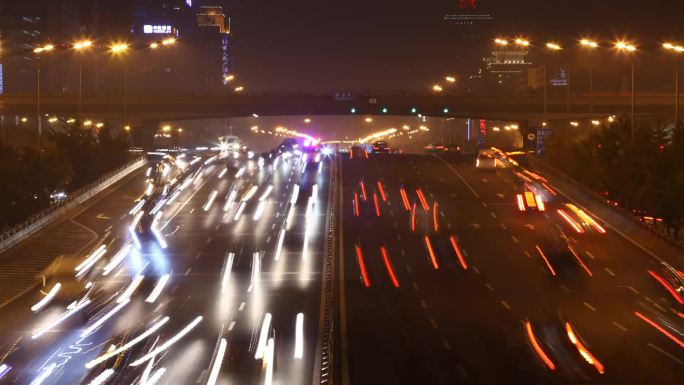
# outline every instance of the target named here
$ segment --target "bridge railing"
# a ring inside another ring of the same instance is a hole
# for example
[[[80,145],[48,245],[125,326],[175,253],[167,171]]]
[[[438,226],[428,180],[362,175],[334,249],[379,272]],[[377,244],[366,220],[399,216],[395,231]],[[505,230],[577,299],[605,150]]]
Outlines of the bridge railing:
[[[138,157],[128,163],[105,174],[98,179],[78,189],[59,202],[54,204],[40,212],[33,215],[23,222],[0,234],[0,253],[27,238],[67,212],[123,178],[147,163],[146,157]]]

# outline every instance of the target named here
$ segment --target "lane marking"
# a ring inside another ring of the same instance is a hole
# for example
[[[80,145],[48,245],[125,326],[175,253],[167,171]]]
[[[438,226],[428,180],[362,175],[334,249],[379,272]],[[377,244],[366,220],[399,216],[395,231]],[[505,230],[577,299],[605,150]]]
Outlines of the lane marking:
[[[230,325],[229,326],[228,331],[232,331],[236,323],[235,321],[232,321]]]
[[[485,202],[481,202],[483,206],[483,207],[487,208],[488,206]]]
[[[605,270],[607,273],[613,277],[617,276],[616,275],[613,271],[606,267]]]
[[[184,276],[188,276],[192,268],[188,268],[184,274]]]
[[[414,281],[412,284],[414,290],[417,291],[419,290],[418,286]]]
[[[463,177],[456,169],[444,160],[441,158],[436,156],[434,157],[438,159],[442,162],[453,172],[457,175],[459,179],[463,182],[475,197],[479,199],[480,197],[478,193],[475,190]]]
[[[497,218],[496,214],[494,212],[490,212],[490,214],[493,218]]]
[[[519,243],[518,239],[514,236],[511,236],[511,238],[515,243]]]
[[[597,309],[593,307],[593,306],[586,302],[583,302],[583,303],[585,306],[593,311],[597,311]]]
[[[508,310],[511,310],[511,306],[504,300],[501,300],[502,305]]]
[[[410,266],[408,265],[406,265],[406,269],[408,273],[411,273],[412,271]]]
[[[428,307],[427,304],[424,299],[422,299],[420,300],[421,306],[421,307],[426,308]]]
[[[532,258],[531,254],[527,251],[525,249],[524,253],[528,258]]]
[[[559,286],[565,291],[568,293],[570,293],[571,292],[569,288],[562,284]]]
[[[446,348],[444,349],[451,350],[451,347],[449,343],[444,338],[442,341],[442,345]]]
[[[478,268],[476,267],[478,266],[473,265],[472,268],[477,274],[480,274],[480,272]]]
[[[651,343],[648,343],[647,345],[657,351],[671,359],[680,365],[684,365],[684,361],[681,360],[676,357],[670,353],[666,351]]]
[[[438,329],[438,325],[434,319],[432,318],[430,318],[429,321],[434,329]]]
[[[202,254],[202,251],[200,251],[196,254],[195,259],[199,259]]]
[[[239,311],[241,312],[241,310],[242,312],[245,306],[245,302],[242,302],[239,307],[238,310]]]
[[[613,325],[624,332],[627,332],[628,330],[627,328],[620,324],[616,322],[612,322]]]
[[[592,259],[596,259],[596,257],[588,251],[585,251],[586,254]]]
[[[502,222],[501,224],[500,222],[500,226],[503,228],[501,229],[507,230],[507,226]]]
[[[493,291],[491,292],[495,291],[491,284],[490,283],[486,283],[485,285],[489,291]]]

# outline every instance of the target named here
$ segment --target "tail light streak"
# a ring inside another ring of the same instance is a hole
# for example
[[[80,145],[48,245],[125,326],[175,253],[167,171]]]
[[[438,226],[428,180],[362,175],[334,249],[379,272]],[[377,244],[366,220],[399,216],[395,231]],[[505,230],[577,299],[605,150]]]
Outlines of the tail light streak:
[[[600,374],[604,374],[605,370],[604,366],[596,359],[582,342],[577,336],[569,322],[566,322],[565,325],[566,332],[570,341],[577,349],[580,354],[589,364],[593,365]]]
[[[439,231],[438,216],[438,206],[437,202],[434,202],[433,205],[433,219],[434,231],[437,232]]]
[[[583,233],[584,231],[577,222],[570,217],[564,210],[560,209],[556,210],[560,216],[578,233]]]
[[[684,341],[682,341],[659,325],[654,321],[639,312],[635,312],[635,315],[642,320],[653,327],[678,345],[682,348],[684,348]]]
[[[662,285],[679,304],[684,304],[684,300],[683,300],[681,295],[663,278],[658,274],[653,271],[649,270],[648,273]]]
[[[359,183],[361,190],[361,196],[364,201],[367,201],[367,196],[364,182],[362,179]]]
[[[544,261],[549,270],[553,276],[556,276],[556,273],[546,256],[538,245],[535,245],[536,248],[538,252]]]
[[[430,210],[429,205],[421,189],[419,187],[416,191],[418,197],[420,201],[422,207],[426,212]]]
[[[371,283],[368,274],[361,247],[357,244],[355,248],[357,259],[359,266],[362,279],[365,287],[371,287]]]
[[[592,278],[593,274],[583,261],[579,255],[574,249],[572,246],[568,245],[568,248],[573,255],[576,259],[580,266],[585,270],[587,274]]]
[[[396,288],[400,287],[400,285],[393,268],[386,248],[385,246],[382,246],[380,250],[383,261],[389,276],[391,280],[394,287]]]
[[[373,199],[376,216],[378,217],[381,215],[379,203],[377,194],[375,193],[373,193]]]
[[[551,370],[555,370],[556,369],[555,365],[543,350],[539,344],[533,332],[531,324],[529,321],[526,321],[526,331],[530,342],[533,348],[537,354],[542,360],[547,367]]]
[[[354,214],[356,217],[360,217],[359,206],[358,200],[359,201],[358,193],[355,192],[354,195],[353,204],[353,208]]]
[[[439,265],[432,245],[430,239],[428,235],[424,235],[424,241],[430,258],[433,266],[435,270],[439,270]]]
[[[467,270],[468,267],[464,257],[460,248],[454,236],[453,235],[449,238],[452,246],[463,269]]]
[[[377,182],[379,193],[380,191],[381,198],[383,202],[387,202],[387,196],[384,188],[380,180]]]
[[[400,189],[400,193],[404,207],[405,207],[406,211],[410,211],[411,209],[407,195],[405,190],[403,186]]]

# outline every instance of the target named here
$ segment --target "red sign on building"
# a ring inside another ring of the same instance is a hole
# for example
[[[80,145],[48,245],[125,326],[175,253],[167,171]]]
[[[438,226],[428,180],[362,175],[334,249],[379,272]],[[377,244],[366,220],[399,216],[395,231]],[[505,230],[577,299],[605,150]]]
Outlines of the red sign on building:
[[[477,7],[477,0],[459,0],[459,8],[462,9],[476,9]]]

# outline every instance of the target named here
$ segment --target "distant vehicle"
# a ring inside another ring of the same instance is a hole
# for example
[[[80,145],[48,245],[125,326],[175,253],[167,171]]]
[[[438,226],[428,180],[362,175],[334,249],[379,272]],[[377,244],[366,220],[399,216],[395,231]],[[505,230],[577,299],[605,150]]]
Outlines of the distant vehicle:
[[[566,203],[565,208],[561,208],[557,210],[558,213],[565,221],[568,224],[578,233],[592,232],[593,231],[602,234],[606,233],[606,229],[602,226],[592,217],[583,210],[571,203]]]
[[[372,153],[390,153],[390,149],[389,144],[387,141],[377,141],[372,144]]]
[[[350,159],[354,159],[355,158],[359,159],[364,158],[368,158],[368,155],[364,148],[358,145],[354,145],[350,147]]]
[[[516,201],[519,211],[535,210],[538,211],[545,211],[545,205],[542,196],[538,194],[536,194],[531,190],[527,189],[522,193],[516,194]]]
[[[483,170],[495,170],[497,166],[497,159],[493,151],[489,149],[480,150],[477,156],[476,161],[476,168]]]
[[[445,148],[444,144],[435,143],[431,143],[425,146],[426,153],[432,153],[430,154],[443,153]]]
[[[225,136],[219,137],[220,148],[223,150],[236,151],[240,149],[240,142],[238,137],[233,135],[227,135]]]
[[[456,144],[445,144],[443,150],[446,153],[450,153],[452,154],[457,153],[461,153],[461,146]]]

